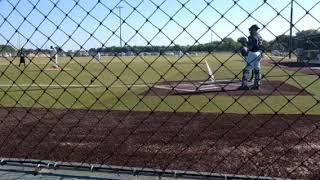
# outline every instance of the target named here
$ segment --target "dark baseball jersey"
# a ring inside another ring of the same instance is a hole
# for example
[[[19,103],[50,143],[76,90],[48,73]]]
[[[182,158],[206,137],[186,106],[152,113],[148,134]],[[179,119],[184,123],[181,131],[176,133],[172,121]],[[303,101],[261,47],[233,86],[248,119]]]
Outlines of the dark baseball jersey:
[[[249,51],[256,52],[262,50],[262,37],[258,34],[253,36],[250,35],[248,38],[248,47]]]

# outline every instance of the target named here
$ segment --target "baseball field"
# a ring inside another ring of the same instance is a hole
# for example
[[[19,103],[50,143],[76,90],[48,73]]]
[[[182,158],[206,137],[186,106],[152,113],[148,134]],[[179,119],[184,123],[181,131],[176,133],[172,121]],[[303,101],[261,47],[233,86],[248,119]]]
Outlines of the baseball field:
[[[207,87],[207,93],[191,93],[187,90],[174,96],[169,92],[171,87],[179,85],[194,86],[198,82],[206,82],[211,80],[206,62],[214,75],[214,79],[218,81],[225,80],[240,81],[244,62],[240,56],[229,53],[219,53],[205,56],[186,56],[182,58],[172,57],[103,57],[100,64],[94,59],[88,57],[71,59],[69,58],[59,58],[60,65],[64,70],[54,70],[47,58],[35,58],[25,68],[17,66],[18,59],[10,62],[6,59],[1,59],[0,98],[0,104],[4,107],[25,107],[87,109],[148,111],[185,112],[206,112],[245,113],[249,111],[254,114],[272,114],[276,112],[283,114],[316,114],[320,112],[316,102],[320,97],[320,84],[316,70],[307,69],[312,73],[308,75],[295,69],[291,70],[283,66],[275,66],[274,62],[281,60],[275,57],[271,60],[266,57],[264,61],[263,71],[264,75],[263,81],[266,88],[253,93],[249,96],[244,92],[236,93],[227,91],[223,94],[214,92],[214,88]],[[162,84],[171,84],[177,82],[168,88]]]
[[[320,69],[316,67],[303,67],[285,59],[266,56],[263,61],[263,77],[261,90],[240,91],[236,89],[240,84],[244,62],[240,56],[229,53],[215,53],[201,56],[184,56],[180,58],[172,56],[103,57],[100,62],[88,57],[81,57],[72,59],[60,57],[58,62],[62,69],[54,69],[47,58],[35,58],[25,67],[18,67],[18,59],[0,59],[0,134],[0,157],[10,158],[48,160],[57,162],[105,164],[127,167],[157,168],[165,170],[174,169],[189,171],[280,177],[305,178],[316,178],[320,165],[319,146],[320,83],[319,79]]]

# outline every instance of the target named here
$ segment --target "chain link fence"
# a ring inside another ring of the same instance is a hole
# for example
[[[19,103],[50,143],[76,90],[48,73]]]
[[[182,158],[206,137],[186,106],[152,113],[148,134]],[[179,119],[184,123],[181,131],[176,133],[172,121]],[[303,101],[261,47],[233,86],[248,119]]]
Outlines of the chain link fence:
[[[320,1],[284,0],[280,2],[275,0],[228,0],[224,1],[206,0],[143,0],[139,1],[131,0],[112,1],[102,0],[87,1],[81,0],[64,1],[58,0],[0,0],[0,145],[1,169],[11,166],[35,167],[31,173],[38,174],[43,169],[67,169],[138,175],[180,178],[250,178],[254,179],[291,178],[319,179],[320,155],[319,133],[320,92],[319,19]],[[250,53],[263,53],[260,75],[247,82],[252,88],[259,81],[259,88],[242,89],[248,70]],[[250,34],[248,30],[253,24],[258,26],[262,45],[258,52],[250,50],[249,55],[240,53]]]

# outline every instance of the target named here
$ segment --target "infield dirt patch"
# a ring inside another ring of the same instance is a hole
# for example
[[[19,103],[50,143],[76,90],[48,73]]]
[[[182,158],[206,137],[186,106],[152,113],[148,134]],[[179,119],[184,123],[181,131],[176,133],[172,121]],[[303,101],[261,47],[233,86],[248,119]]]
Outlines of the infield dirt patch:
[[[27,158],[45,160],[69,162],[80,162],[135,167],[141,167],[222,173],[233,174],[256,175],[299,178],[317,178],[320,167],[320,145],[319,141],[320,135],[319,127],[320,116],[304,115],[253,115],[231,114],[189,113],[141,112],[94,111],[88,110],[66,110],[14,108],[1,108],[0,113],[0,156],[6,158]]]
[[[300,73],[302,73],[308,75],[320,75],[320,64],[311,63],[307,63],[292,61],[287,61],[289,60],[279,62],[273,61],[269,59],[266,59],[262,61],[263,65],[280,68],[283,69],[293,71]]]
[[[280,67],[283,68],[294,71],[302,73],[309,75],[320,75],[320,64],[307,63],[291,62],[280,62],[274,65],[282,66]]]
[[[170,81],[164,82],[154,86],[149,90],[142,95],[157,96],[169,96],[175,95],[179,96],[184,95],[199,95],[208,94],[222,96],[288,96],[310,96],[311,94],[305,90],[291,85],[285,82],[281,81],[274,81],[264,80],[259,90],[239,90],[241,83],[240,81],[221,83],[208,84],[204,84],[200,81],[183,81],[179,82],[175,81]]]

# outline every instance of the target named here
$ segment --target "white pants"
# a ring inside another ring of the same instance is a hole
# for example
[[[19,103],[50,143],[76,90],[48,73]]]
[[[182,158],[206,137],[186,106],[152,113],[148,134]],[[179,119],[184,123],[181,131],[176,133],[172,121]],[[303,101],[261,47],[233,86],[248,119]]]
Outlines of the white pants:
[[[261,69],[261,65],[262,53],[261,51],[256,52],[252,52],[250,50],[246,59],[246,62],[247,64],[245,69],[249,71],[255,70],[259,70]]]
[[[57,54],[53,56],[53,67],[59,67],[58,64],[58,55]]]
[[[97,54],[99,55],[96,55],[95,60],[96,58],[97,63],[100,63],[101,57],[101,55]]]

